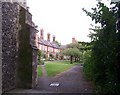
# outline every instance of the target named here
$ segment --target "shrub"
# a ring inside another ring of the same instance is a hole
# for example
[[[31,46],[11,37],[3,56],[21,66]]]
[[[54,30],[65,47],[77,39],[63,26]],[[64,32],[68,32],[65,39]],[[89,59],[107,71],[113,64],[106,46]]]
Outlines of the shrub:
[[[83,68],[85,75],[87,79],[92,80],[93,78],[93,65],[91,57],[91,51],[89,50],[87,51],[83,54],[83,56],[84,68]]]
[[[41,61],[41,52],[42,51],[38,50],[38,65]]]
[[[45,59],[46,59],[46,53],[44,52],[42,52],[41,57]]]

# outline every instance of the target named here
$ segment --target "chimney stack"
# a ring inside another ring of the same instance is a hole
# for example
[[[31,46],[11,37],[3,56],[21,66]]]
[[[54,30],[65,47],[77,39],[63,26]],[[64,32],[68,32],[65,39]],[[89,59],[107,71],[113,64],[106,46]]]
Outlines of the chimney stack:
[[[40,29],[40,39],[44,39],[43,35],[44,37],[43,33],[44,34],[43,32],[45,31],[42,29]]]
[[[27,7],[28,12],[29,11],[29,7]]]
[[[47,36],[47,41],[51,42],[50,41],[50,33],[48,33]]]
[[[55,36],[53,34],[53,42],[55,42]]]
[[[72,39],[72,43],[75,43],[76,41],[74,37]]]

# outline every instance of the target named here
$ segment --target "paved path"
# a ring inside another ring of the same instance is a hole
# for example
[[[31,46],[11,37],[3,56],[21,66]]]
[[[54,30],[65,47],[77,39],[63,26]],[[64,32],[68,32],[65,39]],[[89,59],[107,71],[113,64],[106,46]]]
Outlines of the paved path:
[[[47,75],[47,74],[44,66],[46,65],[41,65],[42,71],[42,77],[45,77],[46,79]]]
[[[37,90],[42,91],[54,92],[69,93],[92,93],[93,89],[92,85],[89,81],[85,80],[85,78],[83,74],[83,68],[80,64],[76,66],[75,66],[72,68],[62,73],[61,73],[54,77],[47,77],[45,73],[45,70],[43,70],[43,77],[38,78],[38,86]],[[59,86],[50,86],[51,83],[59,83]],[[44,69],[43,66],[42,69]]]
[[[61,73],[54,77],[47,77],[47,76],[44,66],[42,66],[43,72],[43,76],[39,78],[38,79],[38,87],[35,89],[15,89],[11,91],[7,92],[10,93],[30,93],[26,95],[34,95],[36,93],[43,94],[44,92],[44,95],[48,93],[48,94],[53,93],[92,93],[93,89],[92,85],[89,81],[85,80],[83,73],[82,69],[83,71],[83,69],[81,65],[76,65],[78,66],[75,66],[72,68],[62,73]],[[55,82],[59,83],[59,86],[50,86],[51,83],[54,83]]]

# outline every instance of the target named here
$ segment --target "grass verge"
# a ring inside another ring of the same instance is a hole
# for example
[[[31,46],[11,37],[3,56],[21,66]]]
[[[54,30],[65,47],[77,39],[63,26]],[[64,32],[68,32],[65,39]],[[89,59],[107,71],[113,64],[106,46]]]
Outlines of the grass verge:
[[[41,77],[42,75],[42,68],[39,64],[38,66],[38,77]]]
[[[77,63],[73,64],[75,63],[71,64],[70,63],[69,61],[48,61],[46,62],[45,63],[45,68],[48,76],[51,77],[56,75],[60,73],[65,71],[66,70],[67,70],[72,67],[76,65],[77,64],[79,63]]]

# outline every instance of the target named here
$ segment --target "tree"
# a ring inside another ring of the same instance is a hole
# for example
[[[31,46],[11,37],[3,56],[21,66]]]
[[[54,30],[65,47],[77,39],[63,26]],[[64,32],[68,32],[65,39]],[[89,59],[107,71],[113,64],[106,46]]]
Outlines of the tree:
[[[81,43],[80,45],[77,41],[76,43],[71,43],[67,45],[67,48],[75,48],[80,49],[81,47]]]
[[[83,53],[85,51],[91,50],[92,44],[91,42],[79,42],[81,41],[77,42],[81,45],[80,49],[82,52]]]
[[[46,59],[46,53],[45,52],[41,52],[41,57],[45,59]]]
[[[117,36],[116,31],[116,8],[113,7],[109,9],[109,8],[102,3],[100,2],[99,1],[96,8],[92,8],[93,12],[89,12],[84,9],[83,10],[87,15],[91,17],[94,22],[95,20],[95,23],[99,23],[102,25],[99,27],[95,27],[95,29],[90,29],[94,32],[89,35],[91,37],[93,45],[92,47],[91,58],[92,58],[91,62],[94,63],[93,72],[94,76],[93,80],[95,84],[97,91],[102,92],[120,93],[119,92],[120,87],[119,78],[118,80],[119,73],[117,71],[118,64],[116,62],[116,53],[117,55],[116,48],[117,44],[116,37]]]
[[[54,42],[59,46],[62,45],[57,41]]]
[[[73,56],[75,59],[76,62],[76,58],[80,58],[81,54],[78,48],[80,48],[80,45],[77,43],[70,43],[72,44],[68,44],[66,49],[63,50],[62,53],[67,56],[70,56],[70,62],[72,65],[73,61]]]
[[[42,51],[38,50],[38,61],[40,64],[41,60],[41,52]]]

